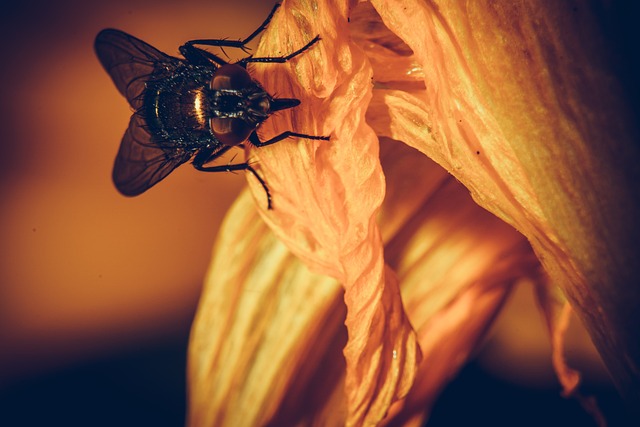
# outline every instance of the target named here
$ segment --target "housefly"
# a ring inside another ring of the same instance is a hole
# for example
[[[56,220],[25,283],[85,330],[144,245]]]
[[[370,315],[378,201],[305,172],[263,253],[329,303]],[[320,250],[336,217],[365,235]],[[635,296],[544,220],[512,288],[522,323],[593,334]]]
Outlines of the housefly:
[[[327,136],[315,136],[287,131],[262,142],[255,131],[272,113],[300,105],[300,100],[291,98],[276,98],[267,93],[258,81],[251,78],[246,68],[248,63],[283,63],[303,53],[319,41],[319,36],[289,55],[278,57],[246,57],[234,63],[229,63],[201,46],[209,46],[239,48],[246,52],[246,45],[265,29],[279,6],[278,3],[260,27],[244,40],[206,39],[188,41],[178,49],[184,59],[170,56],[130,35],[116,29],[105,29],[96,36],[95,47],[97,56],[119,90],[135,111],[122,140],[113,168],[113,180],[120,193],[129,196],[139,195],[167,176],[175,168],[190,160],[197,170],[211,172],[248,170],[257,178],[267,194],[268,208],[271,208],[271,195],[265,182],[248,162],[215,166],[207,165],[232,148],[241,145],[246,141],[258,148],[291,137],[316,140],[329,140]]]

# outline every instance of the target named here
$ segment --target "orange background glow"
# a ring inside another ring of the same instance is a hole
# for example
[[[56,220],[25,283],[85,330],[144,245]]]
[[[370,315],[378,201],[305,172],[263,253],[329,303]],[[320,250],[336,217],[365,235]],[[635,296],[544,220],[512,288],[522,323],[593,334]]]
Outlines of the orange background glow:
[[[114,27],[130,33],[175,56],[179,45],[188,39],[224,37],[241,38],[251,33],[268,13],[273,3],[255,0],[221,1],[127,1],[95,3],[68,0],[63,2],[17,3],[2,13],[3,51],[0,144],[2,206],[0,227],[2,251],[0,262],[0,383],[33,371],[56,366],[116,347],[136,345],[138,339],[151,340],[159,334],[174,334],[189,327],[216,232],[226,210],[245,181],[243,174],[203,174],[185,164],[159,185],[137,198],[126,198],[117,193],[111,181],[111,167],[131,111],[99,63],[92,48],[95,36],[104,27]]]

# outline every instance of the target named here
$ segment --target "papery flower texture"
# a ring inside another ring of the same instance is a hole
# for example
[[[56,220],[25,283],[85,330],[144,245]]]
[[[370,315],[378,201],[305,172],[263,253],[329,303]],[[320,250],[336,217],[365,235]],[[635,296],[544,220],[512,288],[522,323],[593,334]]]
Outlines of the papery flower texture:
[[[437,395],[479,345],[514,285],[522,281],[535,282],[553,339],[557,373],[567,392],[576,387],[577,377],[561,358],[562,300],[553,297],[558,286],[586,326],[624,396],[637,400],[640,352],[632,311],[640,301],[638,285],[638,189],[635,184],[636,130],[614,75],[606,68],[600,39],[588,37],[596,26],[592,10],[565,2],[442,2],[421,0],[323,1],[284,1],[264,34],[255,55],[274,56],[290,53],[320,34],[321,42],[285,65],[255,64],[250,72],[271,93],[302,100],[300,107],[271,118],[259,129],[264,139],[287,130],[331,137],[330,141],[288,140],[247,153],[269,186],[274,210],[267,210],[262,187],[254,178],[227,215],[217,242],[192,331],[188,365],[190,426],[291,425],[422,425]]]

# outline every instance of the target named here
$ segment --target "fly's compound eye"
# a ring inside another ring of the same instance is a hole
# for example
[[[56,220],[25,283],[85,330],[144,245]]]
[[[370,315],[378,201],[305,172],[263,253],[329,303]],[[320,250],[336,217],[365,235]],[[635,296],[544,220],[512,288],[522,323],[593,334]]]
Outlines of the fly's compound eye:
[[[234,89],[240,89],[248,87],[252,84],[252,80],[248,72],[241,66],[234,64],[225,64],[215,71],[210,84],[211,89],[215,90]]]
[[[255,128],[255,126],[251,126],[242,119],[238,118],[211,118],[210,123],[211,129],[216,138],[223,144],[230,146],[234,146],[244,142]]]

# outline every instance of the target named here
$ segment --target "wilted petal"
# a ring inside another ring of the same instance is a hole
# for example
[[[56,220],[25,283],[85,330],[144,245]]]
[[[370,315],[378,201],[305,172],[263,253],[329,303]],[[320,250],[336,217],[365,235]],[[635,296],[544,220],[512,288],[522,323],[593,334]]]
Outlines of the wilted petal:
[[[381,212],[386,221],[383,230],[387,260],[397,271],[408,316],[418,332],[420,345],[424,355],[415,383],[407,398],[393,406],[386,423],[393,425],[421,425],[438,394],[478,347],[514,283],[523,278],[538,276],[539,264],[525,238],[511,227],[477,205],[462,185],[437,165],[416,151],[396,141],[382,140],[381,145],[381,158],[390,191],[396,197],[386,199]],[[425,183],[419,186],[413,183]]]
[[[571,396],[576,390],[580,381],[580,374],[576,371],[567,366],[564,355],[564,336],[566,332],[570,318],[571,312],[571,306],[558,294],[557,289],[545,281],[541,281],[535,290],[537,301],[541,308],[545,318],[547,328],[550,336],[553,355],[552,360],[554,369],[563,388],[563,396]]]
[[[278,413],[281,418],[292,423],[299,417],[313,415],[335,390],[342,390],[344,365],[340,351],[344,344],[343,329],[344,313],[341,288],[334,280],[309,272],[270,231],[260,218],[249,195],[246,191],[229,212],[217,241],[215,253],[191,333],[188,370],[189,390],[189,406],[188,425],[195,427],[214,426],[264,425]],[[347,405],[340,406],[341,399],[332,408],[334,418],[344,420]],[[323,362],[323,358],[331,348],[339,356],[330,363]],[[298,397],[304,397],[293,410],[288,410],[287,402]],[[320,363],[324,363],[322,371],[317,370]],[[305,388],[310,382],[315,386]]]
[[[344,389],[346,373],[342,349],[346,342],[345,315],[341,288],[333,281],[311,273],[278,241],[259,218],[252,202],[246,193],[228,214],[220,235],[192,334],[189,364],[190,394],[190,426],[247,424],[290,425],[342,425],[348,420]],[[386,199],[381,212],[387,257],[398,273],[410,318],[419,331],[420,343],[427,351],[417,381],[407,398],[394,407],[385,422],[393,424],[409,420],[421,420],[441,389],[477,346],[516,279],[537,273],[537,264],[523,236],[473,203],[466,190],[439,167],[419,153],[397,142],[383,141],[381,158],[393,196]],[[429,182],[427,186],[416,186],[414,182]]]
[[[396,277],[383,262],[380,240],[383,235],[389,264],[397,270],[409,316],[428,355],[420,367],[421,376],[405,401],[396,403],[386,422],[420,422],[421,413],[480,340],[512,284],[521,277],[537,274],[537,264],[522,236],[473,204],[456,182],[432,168],[407,191],[389,182],[388,203],[379,215],[384,226],[380,232],[373,221],[384,194],[376,140],[362,117],[372,98],[367,118],[378,134],[403,141],[435,159],[470,189],[475,200],[526,235],[553,280],[577,303],[620,380],[635,367],[638,351],[631,315],[639,294],[634,287],[616,293],[617,284],[634,283],[639,241],[633,219],[637,217],[637,189],[630,188],[629,162],[638,154],[628,146],[635,134],[615,97],[619,90],[614,81],[596,95],[588,90],[603,87],[609,76],[593,64],[593,56],[571,36],[566,43],[556,28],[571,34],[592,26],[589,13],[568,21],[570,5],[544,9],[529,1],[513,6],[477,3],[376,0],[374,4],[388,26],[411,48],[398,51],[398,40],[382,37],[369,46],[360,39],[358,48],[347,39],[347,2],[285,3],[256,53],[276,55],[292,52],[320,33],[322,42],[287,65],[256,65],[253,73],[273,93],[303,100],[300,107],[271,119],[260,129],[263,140],[285,130],[320,135],[331,134],[331,142],[292,140],[250,152],[274,197],[274,211],[265,212],[266,202],[259,203],[263,217],[291,251],[316,272],[332,275],[345,285],[350,342],[345,351],[347,358],[348,423],[380,421],[390,403],[408,390],[418,361],[416,343],[399,300]],[[192,357],[193,414],[208,414],[202,421],[232,420],[226,412],[261,402],[251,420],[336,424],[342,420],[342,387],[334,352],[340,342],[338,322],[333,317],[324,337],[312,364],[318,373],[329,367],[329,385],[299,366],[304,361],[296,352],[282,375],[291,390],[305,391],[285,397],[277,374],[267,375],[276,385],[273,397],[239,369],[251,369],[247,360],[238,365],[238,381],[225,392],[232,391],[230,403],[208,408],[207,395],[217,394],[218,347],[231,345],[214,337],[215,345],[191,348],[202,355]],[[295,412],[311,390],[310,381],[322,390],[304,416]],[[335,294],[314,311],[317,319],[328,319],[330,310],[339,310]],[[258,388],[255,401],[249,387],[240,399],[236,391],[246,383]],[[376,68],[376,89],[371,99],[371,62]],[[315,338],[298,334],[302,347],[310,346]],[[196,325],[193,337],[204,337],[207,328]],[[252,341],[242,339],[249,353],[258,352]],[[258,203],[264,196],[261,188],[252,181]],[[229,342],[251,331],[245,329],[229,335]],[[257,309],[250,323],[261,326]],[[617,361],[617,350],[632,357]],[[206,324],[208,316],[201,313],[198,322]],[[221,307],[202,305],[201,312]],[[254,263],[264,265],[255,251]],[[572,65],[587,63],[586,71]]]
[[[386,123],[371,120],[378,132],[416,147],[454,174],[471,192],[476,201],[526,235],[554,284],[560,286],[586,325],[621,390],[636,403],[639,395],[640,349],[635,309],[640,302],[639,274],[640,234],[637,219],[640,215],[640,190],[636,163],[640,155],[637,148],[638,131],[624,99],[602,31],[596,12],[609,12],[590,3],[528,1],[510,2],[426,2],[415,0],[384,1],[371,0],[386,25],[410,47],[424,74],[424,91],[409,93],[390,91],[373,95],[377,110],[372,117],[388,116]]]
[[[273,211],[261,211],[265,220],[286,245],[315,272],[333,276],[344,285],[347,310],[346,324],[349,331],[349,341],[344,351],[347,362],[346,388],[348,397],[349,424],[375,423],[384,417],[391,402],[403,396],[411,386],[420,355],[415,335],[404,313],[396,278],[384,264],[381,237],[375,220],[385,189],[378,153],[378,139],[363,118],[371,96],[371,67],[363,51],[349,39],[347,16],[349,12],[347,1],[321,1],[313,3],[291,1],[283,4],[265,34],[256,55],[280,55],[304,45],[316,35],[321,35],[321,42],[286,65],[255,65],[254,74],[270,92],[302,99],[302,104],[290,116],[282,115],[267,121],[261,130],[263,140],[291,128],[300,133],[332,136],[330,141],[289,140],[251,152],[273,195]],[[254,185],[255,190],[262,194],[262,190]]]

